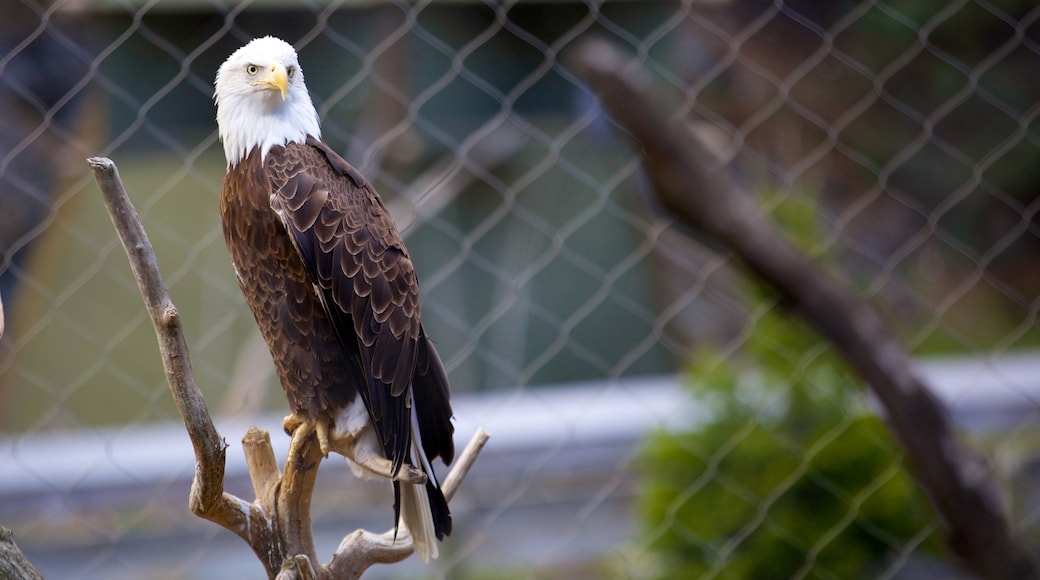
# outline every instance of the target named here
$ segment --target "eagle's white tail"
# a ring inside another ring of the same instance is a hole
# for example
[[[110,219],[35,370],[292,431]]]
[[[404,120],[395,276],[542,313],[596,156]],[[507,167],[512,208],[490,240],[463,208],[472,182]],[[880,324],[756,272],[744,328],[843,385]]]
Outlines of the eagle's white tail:
[[[425,486],[406,483],[401,483],[401,524],[408,530],[412,540],[415,552],[423,563],[428,563],[430,559],[438,558],[438,545],[428,495]]]
[[[401,483],[401,523],[408,529],[412,539],[415,553],[424,564],[438,557],[438,551],[436,529],[431,508],[429,494],[425,485]],[[433,486],[437,485],[433,469],[427,459],[423,449],[417,414],[413,405],[410,412],[412,443],[410,457],[413,465],[420,466],[430,479]]]

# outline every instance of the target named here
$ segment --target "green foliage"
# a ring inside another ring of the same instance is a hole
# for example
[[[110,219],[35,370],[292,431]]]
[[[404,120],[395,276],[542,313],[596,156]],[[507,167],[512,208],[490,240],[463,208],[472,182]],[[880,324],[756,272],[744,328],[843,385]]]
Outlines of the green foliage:
[[[712,420],[682,433],[656,433],[639,462],[645,479],[639,505],[659,577],[697,578],[713,572],[724,578],[785,578],[808,571],[812,577],[854,577],[876,567],[924,537],[925,545],[916,547],[916,553],[938,549],[932,514],[925,500],[898,462],[900,454],[882,421],[865,410],[847,370],[792,320],[772,309],[762,317],[748,347],[759,367],[754,377],[719,357],[703,357],[691,373],[691,382],[714,411]]]

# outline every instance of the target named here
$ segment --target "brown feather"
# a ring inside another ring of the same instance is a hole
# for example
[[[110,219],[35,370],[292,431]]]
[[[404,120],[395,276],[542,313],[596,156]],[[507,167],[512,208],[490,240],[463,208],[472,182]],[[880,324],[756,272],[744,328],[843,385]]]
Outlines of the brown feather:
[[[311,139],[306,143],[271,148],[262,167],[255,151],[227,174],[221,205],[227,243],[240,277],[240,285],[275,358],[279,376],[293,411],[313,417],[322,412],[331,416],[360,392],[387,457],[396,466],[407,460],[411,437],[407,397],[402,396],[410,386],[427,391],[413,396],[428,409],[417,408],[421,432],[438,440],[423,445],[431,459],[453,457],[451,414],[446,376],[421,327],[418,287],[411,261],[397,229],[374,189],[357,171],[319,141]],[[314,292],[315,284],[323,295],[324,303]]]
[[[270,205],[270,191],[265,173],[259,163],[259,154],[255,151],[225,176],[220,203],[221,216],[227,245],[244,296],[270,349],[278,375],[292,411],[307,417],[330,416],[355,398],[358,381],[363,380],[355,365],[345,356],[324,310],[315,296],[303,262]]]

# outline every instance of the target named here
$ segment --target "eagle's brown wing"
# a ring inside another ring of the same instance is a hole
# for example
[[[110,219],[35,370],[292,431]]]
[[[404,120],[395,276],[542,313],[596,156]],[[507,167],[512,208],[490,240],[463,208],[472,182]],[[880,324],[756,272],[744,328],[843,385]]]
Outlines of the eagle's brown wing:
[[[356,170],[323,143],[310,138],[305,145],[294,144],[272,149],[266,162],[273,191],[271,205],[286,226],[345,349],[356,349],[368,384],[359,389],[381,444],[395,471],[407,459],[411,438],[410,405],[415,406],[422,446],[429,461],[437,457],[450,464],[454,454],[448,384],[441,361],[421,326],[418,286],[410,258],[392,219],[372,186]],[[404,395],[412,384],[414,402],[409,403]]]
[[[260,150],[255,150],[238,165],[227,172],[221,194],[221,218],[228,249],[241,290],[271,351],[272,357],[291,412],[310,419],[331,418],[355,399],[364,381],[359,355],[345,356],[338,337],[319,298],[315,295],[313,283],[282,222],[271,209],[271,192],[267,174],[260,162]]]

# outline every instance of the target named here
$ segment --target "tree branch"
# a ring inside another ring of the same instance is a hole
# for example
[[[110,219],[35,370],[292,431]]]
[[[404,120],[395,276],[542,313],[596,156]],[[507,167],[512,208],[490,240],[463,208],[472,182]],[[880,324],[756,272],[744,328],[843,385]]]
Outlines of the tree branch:
[[[291,441],[284,472],[279,471],[268,433],[253,427],[247,430],[242,443],[256,499],[251,504],[224,491],[225,450],[228,444],[218,434],[194,377],[178,314],[161,278],[154,253],[138,216],[129,200],[114,163],[106,158],[90,158],[89,162],[116,230],[127,253],[133,273],[154,326],[168,383],[195,451],[196,471],[189,498],[192,512],[233,532],[247,543],[261,562],[269,578],[331,579],[344,577],[342,570],[357,570],[358,575],[373,564],[399,562],[412,552],[412,541],[403,533],[389,547],[382,543],[350,542],[356,536],[384,539],[385,534],[379,536],[359,529],[346,537],[328,565],[319,565],[313,542],[310,508],[317,474],[322,456],[315,436],[299,428]],[[445,480],[444,494],[450,499],[489,437],[480,428]]]
[[[237,499],[223,493],[226,441],[219,436],[209,414],[202,394],[195,382],[178,312],[170,297],[160,274],[154,252],[136,212],[129,200],[114,163],[106,158],[92,158],[88,160],[101,191],[110,217],[130,260],[131,268],[156,332],[161,357],[170,389],[194,448],[197,460],[195,476],[190,496],[190,505],[193,513],[227,527],[242,530],[247,516]]]
[[[0,526],[0,578],[7,580],[43,580],[43,576],[23,554],[14,541],[13,533],[6,528]]]
[[[649,178],[661,204],[682,222],[733,249],[750,270],[777,291],[785,303],[825,337],[864,380],[883,405],[891,429],[907,451],[914,473],[947,527],[949,546],[975,573],[992,578],[1037,578],[1037,564],[1009,527],[988,462],[957,440],[946,411],[923,382],[907,353],[867,301],[816,266],[784,236],[733,183],[689,131],[654,103],[645,81],[627,59],[604,41],[590,41],[577,48],[574,64],[618,124],[638,142]]]
[[[411,539],[403,528],[398,533],[395,540],[393,529],[381,534],[375,534],[362,530],[358,530],[344,538],[328,566],[331,576],[338,579],[350,579],[359,578],[363,572],[373,565],[379,563],[394,563],[402,560],[412,553]],[[442,490],[446,499],[450,502],[480,453],[490,436],[483,428],[478,428],[468,445],[457,459],[452,469],[444,480]]]

